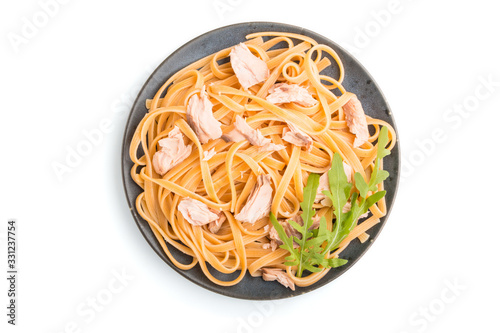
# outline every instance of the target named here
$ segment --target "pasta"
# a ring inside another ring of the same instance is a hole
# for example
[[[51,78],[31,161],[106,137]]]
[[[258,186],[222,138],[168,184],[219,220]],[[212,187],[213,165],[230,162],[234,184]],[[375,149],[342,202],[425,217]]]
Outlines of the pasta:
[[[395,131],[387,122],[367,116],[362,119],[373,131],[358,148],[354,143],[357,136],[350,127],[346,106],[356,95],[345,90],[342,83],[346,74],[341,60],[333,49],[303,35],[275,32],[263,32],[248,35],[244,46],[268,66],[269,74],[264,80],[245,89],[230,62],[225,61],[234,48],[227,48],[194,62],[171,76],[146,104],[148,110],[135,131],[130,146],[130,157],[134,164],[131,170],[132,179],[144,190],[136,198],[136,206],[139,213],[148,223],[167,256],[176,267],[186,271],[199,264],[207,279],[220,286],[231,286],[241,281],[247,272],[254,277],[261,276],[264,268],[281,269],[295,285],[302,287],[312,285],[327,274],[330,267],[298,279],[294,273],[295,267],[284,265],[287,250],[270,247],[270,224],[268,215],[253,222],[243,222],[235,218],[249,201],[256,186],[263,181],[262,175],[266,176],[272,189],[271,212],[280,219],[290,219],[300,214],[304,186],[310,173],[323,174],[329,170],[334,153],[339,153],[345,163],[355,172],[359,172],[366,180],[371,174],[376,156],[376,144],[381,126],[388,127],[390,143],[386,149],[392,149],[396,141]],[[189,117],[189,109],[194,95],[202,98],[204,93],[212,104],[213,117],[220,125],[223,135],[215,139],[202,139]],[[365,232],[378,223],[387,212],[384,199],[370,207],[371,216],[356,226],[349,235],[328,257],[335,258],[355,239],[365,242],[370,236]],[[210,224],[194,225],[178,207],[185,198],[196,200],[208,215],[222,217],[216,231]],[[294,102],[273,103],[269,101],[270,91],[275,91],[284,83],[295,89],[295,94],[309,94],[317,103],[305,106]],[[165,159],[171,158],[167,145],[174,137],[185,150],[182,161],[173,161],[166,172],[161,176],[155,169],[155,154],[163,150]],[[226,141],[224,137],[240,129],[235,124],[242,119],[253,130],[258,129],[267,146],[254,144],[251,140]],[[318,201],[314,206],[319,217],[325,216],[330,231],[335,221],[332,207]],[[292,131],[313,139],[308,148],[284,140],[284,133]],[[187,265],[174,257],[167,243],[193,259]],[[225,274],[240,272],[233,280],[216,278],[209,270],[208,265]],[[332,65],[329,59],[334,59],[339,75],[335,78],[320,74],[324,69]]]

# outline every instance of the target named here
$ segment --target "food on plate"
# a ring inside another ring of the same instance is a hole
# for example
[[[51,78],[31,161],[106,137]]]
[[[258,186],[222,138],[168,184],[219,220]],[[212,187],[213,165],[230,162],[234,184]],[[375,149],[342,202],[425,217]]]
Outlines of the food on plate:
[[[146,102],[147,112],[136,129],[130,144],[130,157],[133,162],[131,177],[142,189],[136,200],[137,211],[150,227],[171,262],[180,269],[187,270],[198,265],[209,280],[221,286],[235,286],[247,274],[293,290],[316,283],[330,271],[347,263],[340,255],[354,239],[364,242],[370,238],[369,231],[386,213],[384,181],[389,175],[383,168],[384,159],[396,144],[396,133],[389,123],[366,115],[360,98],[341,85],[346,75],[341,59],[333,49],[302,35],[276,32],[263,32],[247,35],[247,41],[222,50],[192,63],[168,78],[154,96]],[[188,263],[175,257],[169,247],[173,247],[193,259]],[[336,75],[324,75],[325,68]],[[236,272],[237,276],[223,277]]]

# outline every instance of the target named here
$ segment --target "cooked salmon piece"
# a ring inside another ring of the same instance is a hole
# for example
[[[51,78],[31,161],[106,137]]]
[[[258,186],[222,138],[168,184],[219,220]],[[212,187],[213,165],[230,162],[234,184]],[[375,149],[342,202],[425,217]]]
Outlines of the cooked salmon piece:
[[[222,136],[221,123],[215,119],[212,110],[213,104],[211,103],[205,90],[205,86],[203,86],[199,95],[197,94],[192,95],[189,100],[186,113],[187,121],[190,126],[195,132],[202,145],[206,143],[211,139],[217,139]]]
[[[367,142],[369,138],[369,134],[368,127],[365,114],[361,103],[355,94],[343,107],[345,114],[347,124],[351,133],[355,134],[354,147],[358,147]]]
[[[344,171],[347,177],[347,181],[350,182],[352,182],[353,172],[353,168],[348,164],[344,161],[343,162]]]
[[[327,198],[325,194],[323,194],[323,191],[328,191],[330,188],[329,182],[328,171],[321,175],[319,181],[319,185],[317,189],[315,200],[315,204]]]
[[[300,105],[306,107],[314,106],[317,102],[308,91],[307,89],[295,84],[280,83],[272,86],[269,90],[269,94],[266,98],[267,101],[274,104],[290,103],[293,102]]]
[[[201,226],[219,220],[220,216],[208,207],[207,205],[200,201],[194,199],[188,198],[184,198],[178,205],[178,209],[186,220],[191,224],[195,226]]]
[[[241,116],[237,115],[234,123],[235,129],[221,137],[227,142],[238,142],[248,140],[252,145],[260,147],[259,151],[274,151],[283,149],[287,148],[285,146],[272,143],[271,139],[264,137],[258,129],[254,129],[247,124],[247,123]]]
[[[271,248],[271,243],[263,243],[262,246],[263,249],[267,249]],[[274,248],[273,251],[275,250]]]
[[[324,172],[321,176],[319,180],[319,187],[318,185],[317,193],[315,199],[315,203],[321,202],[324,206],[331,206],[332,204],[329,198],[326,197],[323,193],[323,191],[328,190],[326,191],[330,190],[328,172]],[[352,182],[352,172],[353,170],[351,166],[344,162],[343,161],[343,165],[344,171],[347,177],[347,182]]]
[[[213,213],[218,215],[218,219],[209,223],[208,226],[209,231],[215,234],[219,231],[223,223],[226,219],[226,218],[225,214],[221,211],[217,212],[216,210],[210,209]]]
[[[286,273],[286,272],[280,269],[274,268],[262,268],[262,277],[264,281],[277,281],[284,286],[294,291],[295,289],[295,285],[293,281]]]
[[[312,219],[313,223],[310,228],[310,230],[313,230],[319,228],[320,224],[321,217],[317,214],[315,215],[314,215]]]
[[[215,148],[211,148],[210,150],[206,151],[203,152],[203,156],[204,156],[202,160],[205,161],[207,161],[211,159],[216,153]]]
[[[271,248],[274,252],[280,244],[278,243],[281,242],[276,230],[272,224],[269,224],[264,227],[264,231],[269,232],[268,237],[270,241],[269,243],[264,243],[262,248],[266,249]]]
[[[245,222],[254,223],[264,217],[269,215],[271,208],[272,201],[273,197],[272,196],[273,190],[271,186],[271,176],[262,174],[257,177],[257,182],[251,192],[244,206],[239,213],[234,216],[238,221]]]
[[[178,127],[174,125],[174,128],[169,132],[168,137],[158,141],[158,145],[162,148],[154,154],[152,160],[154,169],[158,174],[162,176],[175,166],[180,163],[190,155],[193,147],[184,143],[183,135]]]
[[[309,135],[302,131],[291,123],[287,123],[288,127],[283,128],[283,134],[282,139],[295,145],[301,147],[305,147],[306,151],[310,152],[313,147],[313,140]]]
[[[233,48],[230,53],[230,62],[234,72],[241,86],[245,89],[247,89],[254,85],[264,81],[269,77],[270,73],[266,63],[261,59],[253,55],[249,49],[245,44],[241,43]]]

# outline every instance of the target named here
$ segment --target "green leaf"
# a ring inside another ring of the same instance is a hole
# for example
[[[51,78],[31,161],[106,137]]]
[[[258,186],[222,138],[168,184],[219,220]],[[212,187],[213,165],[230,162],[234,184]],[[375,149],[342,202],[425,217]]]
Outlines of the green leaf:
[[[328,265],[333,268],[339,267],[345,265],[348,261],[344,259],[336,258],[331,258],[333,259],[328,259]]]
[[[320,272],[321,270],[321,268],[314,266],[310,264],[305,264],[304,266],[304,270],[307,270],[313,272]]]
[[[288,220],[288,223],[294,228],[302,234],[304,230],[303,225],[298,224],[298,223],[293,220]]]
[[[386,147],[388,143],[389,139],[388,138],[388,131],[387,127],[382,127],[379,134],[377,146],[377,159],[381,159],[390,154],[390,152]]]
[[[306,186],[303,191],[303,200],[300,205],[302,209],[302,215],[301,215],[303,222],[303,226],[306,231],[312,226],[312,218],[315,214],[315,210],[311,207],[313,206],[319,184],[319,180],[320,176],[313,173],[309,175]]]
[[[352,188],[352,184],[347,181],[347,176],[345,173],[341,156],[337,153],[335,153],[333,158],[331,170],[328,173],[329,176],[330,192],[324,191],[323,193],[329,197],[333,204],[334,213],[336,218],[334,229],[327,245],[321,253],[324,255],[330,252],[336,244],[340,243],[339,238],[343,226],[343,222],[345,218],[345,214],[343,212],[343,208],[346,204],[348,200],[350,192]]]
[[[358,172],[356,172],[354,176],[355,181],[355,185],[359,192],[361,196],[362,197],[366,197],[368,193],[369,189],[368,185],[365,181],[362,175]]]
[[[325,216],[321,217],[319,226],[318,231],[318,236],[320,236],[326,234],[328,232],[327,228],[327,224]]]
[[[359,172],[354,175],[355,189],[351,195],[353,184],[349,183],[345,173],[341,156],[337,153],[334,154],[331,168],[328,172],[329,191],[322,191],[332,201],[335,218],[333,230],[329,232],[325,217],[321,218],[319,228],[313,231],[309,230],[312,225],[312,219],[315,214],[313,206],[319,184],[319,174],[310,174],[304,190],[304,199],[301,203],[303,226],[292,220],[288,221],[292,227],[300,233],[300,238],[295,236],[288,236],[283,228],[274,215],[270,213],[270,219],[279,236],[283,243],[280,247],[287,250],[290,254],[286,259],[285,265],[297,266],[297,276],[301,278],[303,271],[317,272],[321,271],[321,267],[339,267],[346,264],[348,260],[337,258],[329,259],[328,255],[339,246],[357,224],[359,217],[385,196],[386,191],[378,191],[378,185],[390,176],[386,170],[380,170],[381,160],[390,153],[386,148],[389,141],[387,128],[383,127],[380,131],[378,140],[377,155],[370,179],[367,183]],[[351,203],[351,209],[346,213],[341,212],[349,199]],[[298,249],[293,248],[294,242],[300,245]]]
[[[341,221],[343,216],[342,210],[347,202],[350,192],[352,188],[352,184],[347,181],[347,177],[344,170],[341,155],[335,152],[333,159],[331,168],[328,173],[329,178],[330,192],[324,191],[323,193],[329,197],[333,204],[334,209],[334,213],[336,217],[337,221]]]
[[[331,237],[330,237],[327,245],[323,251],[322,253],[325,254],[329,253],[331,250],[335,249],[335,246],[338,246],[339,241],[338,240],[340,236],[341,224],[339,220],[336,220],[334,226],[334,227],[331,233]]]
[[[321,246],[325,241],[329,241],[331,236],[332,236],[332,233],[328,231],[325,217],[323,215],[320,220],[320,224],[316,234],[314,236],[314,231],[313,234],[314,237],[309,239],[306,244],[307,247],[312,247]]]
[[[373,194],[369,197],[366,199],[366,203],[365,204],[367,209],[368,209],[383,198],[386,194],[386,191],[380,191]],[[366,209],[365,213],[367,211]],[[363,212],[362,214],[364,214]]]
[[[389,174],[386,170],[380,170],[380,162],[382,158],[390,154],[390,151],[385,148],[388,142],[388,131],[386,127],[383,127],[380,131],[378,140],[377,149],[377,155],[372,174],[370,180],[368,184],[369,190],[373,192],[377,191],[377,185],[383,181],[388,178]]]
[[[280,247],[290,252],[290,256],[286,258],[287,263],[286,264],[292,266],[297,265],[299,261],[299,255],[297,250],[293,246],[293,238],[288,236],[287,235],[284,229],[281,225],[276,218],[273,213],[270,213],[270,220],[277,232],[280,238],[283,243]]]
[[[313,262],[317,265],[319,266],[320,265],[324,267],[328,267],[329,263],[328,264],[328,259],[323,254],[316,252],[314,252],[313,255]]]
[[[307,183],[303,191],[303,200],[301,204],[303,225],[301,226],[297,223],[293,221],[289,221],[294,228],[302,234],[302,238],[296,242],[300,245],[299,262],[297,269],[297,275],[301,278],[303,270],[307,268],[303,265],[308,263],[308,253],[306,245],[308,238],[312,236],[312,234],[309,230],[313,223],[312,218],[315,214],[313,206],[319,184],[320,175],[311,173],[308,178]]]
[[[337,242],[339,242],[334,246],[338,246],[342,240],[346,238],[347,236],[352,230],[357,223],[357,221],[362,214],[364,214],[363,209],[363,205],[359,205],[357,200],[358,198],[358,193],[354,192],[351,198],[351,209],[348,213],[344,224],[342,229],[339,233]],[[364,201],[364,199],[361,200]]]
[[[382,182],[389,177],[389,173],[385,170],[378,170],[378,172],[375,172],[372,177],[373,180],[370,181],[371,184],[372,182],[370,190],[372,191],[376,191],[377,189],[377,185]]]

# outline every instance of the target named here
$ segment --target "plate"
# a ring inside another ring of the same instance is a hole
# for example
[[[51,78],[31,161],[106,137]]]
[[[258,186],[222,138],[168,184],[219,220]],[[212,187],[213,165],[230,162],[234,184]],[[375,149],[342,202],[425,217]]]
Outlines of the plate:
[[[145,100],[153,97],[155,93],[168,78],[182,68],[203,57],[246,40],[245,36],[251,33],[266,31],[298,33],[313,38],[318,42],[332,47],[339,55],[345,66],[346,76],[343,84],[346,89],[356,94],[362,102],[366,114],[387,121],[396,129],[395,122],[388,104],[378,86],[368,72],[357,60],[334,42],[312,31],[299,27],[280,23],[260,22],[251,22],[227,26],[206,33],[190,41],[178,49],[159,65],[146,82],[137,97],[131,111],[126,125],[123,142],[121,163],[124,188],[127,201],[136,224],[146,240],[157,254],[173,269],[186,278],[198,285],[214,292],[228,296],[242,299],[267,300],[286,298],[300,295],[321,287],[333,281],[352,267],[369,248],[381,231],[388,217],[396,195],[400,171],[400,160],[399,143],[397,142],[391,154],[384,159],[384,168],[391,173],[385,183],[387,208],[387,215],[381,219],[381,223],[369,230],[370,240],[362,244],[356,238],[340,256],[349,261],[346,265],[333,269],[321,280],[309,287],[297,287],[294,292],[275,282],[266,282],[259,278],[254,278],[247,274],[239,284],[229,287],[222,287],[209,281],[198,266],[188,271],[181,270],[172,264],[161,248],[147,222],[140,217],[135,206],[135,200],[142,190],[134,183],[129,173],[133,164],[128,155],[130,142],[134,132],[140,121],[146,113]],[[170,246],[171,253],[181,261],[190,262],[189,257]],[[213,270],[214,276],[222,279],[224,275]],[[331,73],[324,72],[334,76],[334,68]],[[237,277],[238,271],[230,277]]]

